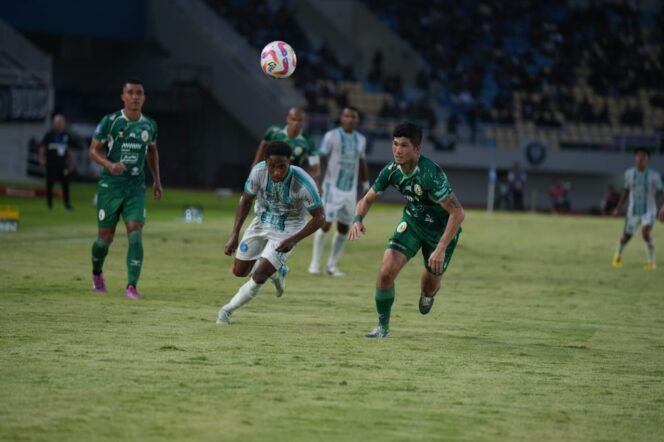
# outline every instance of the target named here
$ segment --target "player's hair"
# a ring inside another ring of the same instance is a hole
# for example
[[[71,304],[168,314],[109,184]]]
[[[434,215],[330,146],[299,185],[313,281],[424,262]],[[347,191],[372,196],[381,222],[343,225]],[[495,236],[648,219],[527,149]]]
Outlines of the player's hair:
[[[634,155],[635,155],[640,152],[641,152],[645,153],[649,158],[651,154],[650,149],[643,147],[636,147],[634,150]]]
[[[265,159],[267,160],[269,157],[274,155],[279,156],[286,156],[290,161],[291,153],[291,147],[286,143],[282,141],[273,141],[268,144],[265,151]]]
[[[395,127],[393,134],[393,138],[405,137],[409,139],[414,146],[420,146],[422,139],[422,132],[421,128],[417,125],[413,123],[409,122],[403,122]]]
[[[348,105],[343,107],[342,112],[347,109],[356,112],[358,115],[359,117],[360,113],[360,112],[358,108],[354,106]]]
[[[129,78],[123,83],[122,88],[124,91],[124,87],[128,84],[139,85],[144,86],[143,82],[139,79],[135,78]]]

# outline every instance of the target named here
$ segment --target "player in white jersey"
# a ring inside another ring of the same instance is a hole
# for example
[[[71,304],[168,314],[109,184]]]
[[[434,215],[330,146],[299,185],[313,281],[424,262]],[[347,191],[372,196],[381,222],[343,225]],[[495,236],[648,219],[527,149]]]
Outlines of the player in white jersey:
[[[225,247],[225,254],[229,256],[236,253],[232,271],[234,275],[241,277],[251,276],[250,280],[243,285],[228,303],[221,308],[217,316],[217,324],[230,325],[230,316],[234,311],[254,298],[268,278],[274,282],[277,290],[277,296],[281,296],[285,287],[285,277],[288,271],[286,262],[296,244],[319,229],[324,223],[324,213],[315,182],[302,168],[290,165],[291,147],[283,141],[275,141],[268,144],[265,151],[265,160],[252,167],[237,209],[231,236]],[[256,216],[239,242],[240,231],[255,199]],[[307,221],[309,213],[312,217]]]
[[[647,261],[643,269],[650,270],[656,269],[654,240],[651,235],[652,230],[657,213],[657,196],[662,194],[663,184],[660,174],[648,167],[650,154],[649,150],[640,148],[635,150],[635,166],[626,171],[624,177],[624,189],[614,213],[616,217],[629,197],[623,234],[619,241],[612,263],[613,267],[620,267],[622,263],[622,252],[629,241],[640,225],[642,225],[642,235],[647,247]],[[659,213],[660,217],[664,216],[664,205]]]
[[[357,199],[358,174],[361,181],[363,193],[367,191],[369,187],[367,164],[365,160],[366,138],[355,130],[359,122],[359,113],[357,109],[352,107],[345,107],[342,112],[340,119],[340,127],[328,131],[324,136],[319,151],[326,167],[322,188],[323,192],[323,203],[325,211],[326,223],[314,236],[312,257],[308,272],[312,274],[320,274],[320,264],[328,233],[333,222],[337,221],[337,230],[333,237],[331,251],[325,269],[325,273],[335,276],[344,276],[337,265],[346,243],[348,231],[353,218]]]

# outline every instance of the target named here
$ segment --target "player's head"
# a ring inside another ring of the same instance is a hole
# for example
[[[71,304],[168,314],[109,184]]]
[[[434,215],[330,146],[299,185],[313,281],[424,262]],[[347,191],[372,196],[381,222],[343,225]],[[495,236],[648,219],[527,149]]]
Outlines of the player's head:
[[[124,84],[122,90],[121,98],[124,104],[124,109],[134,112],[141,112],[145,100],[145,96],[143,84],[139,79],[129,79]]]
[[[638,147],[640,148],[636,148],[634,152],[635,164],[638,170],[644,170],[648,165],[650,157],[650,150],[642,147]]]
[[[268,144],[265,151],[265,159],[269,175],[274,182],[279,182],[285,179],[288,174],[289,170],[291,154],[291,147],[286,143],[282,141],[273,141]]]
[[[286,119],[286,123],[289,130],[295,133],[299,134],[304,128],[306,120],[306,114],[304,110],[300,107],[292,107],[288,112]]]
[[[346,132],[351,132],[356,129],[359,123],[359,111],[357,108],[350,106],[346,106],[341,113],[340,122],[342,129]]]
[[[421,149],[422,131],[420,127],[415,124],[408,122],[404,122],[395,127],[393,134],[393,140],[392,149],[395,162],[400,165],[417,161]]]
[[[66,124],[66,122],[65,117],[61,114],[55,114],[53,118],[53,130],[57,132],[63,132],[65,128]]]

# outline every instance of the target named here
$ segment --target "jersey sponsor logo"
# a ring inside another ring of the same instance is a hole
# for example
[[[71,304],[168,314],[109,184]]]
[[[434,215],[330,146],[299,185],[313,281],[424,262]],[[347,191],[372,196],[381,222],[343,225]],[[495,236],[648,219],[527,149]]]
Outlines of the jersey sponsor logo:
[[[417,195],[421,197],[423,195],[423,191],[422,187],[418,184],[415,184],[414,187],[414,191]]]
[[[98,213],[98,217],[100,221],[103,221],[105,218],[105,214],[106,216],[104,209],[100,209]]]
[[[398,233],[402,233],[405,232],[408,226],[406,222],[404,221],[398,225],[396,230],[397,230]]]
[[[140,143],[128,143],[126,142],[122,144],[122,148],[125,149],[129,149],[138,150],[143,149],[143,145]]]
[[[145,129],[141,134],[141,139],[143,142],[147,142],[149,138],[149,135],[147,131]]]
[[[130,139],[131,138],[136,138],[136,134],[132,132],[129,134]]]
[[[138,155],[136,154],[123,154],[121,157],[120,162],[126,164],[130,164],[137,163],[138,161]]]
[[[247,252],[249,247],[247,243],[246,242],[242,242],[240,245],[240,251],[244,253],[246,253]]]

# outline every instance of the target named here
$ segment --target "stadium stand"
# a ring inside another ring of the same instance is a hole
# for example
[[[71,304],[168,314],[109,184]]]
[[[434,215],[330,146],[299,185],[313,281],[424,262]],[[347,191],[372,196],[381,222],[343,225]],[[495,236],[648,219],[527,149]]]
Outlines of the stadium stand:
[[[596,148],[611,149],[619,145],[623,137],[659,138],[664,124],[664,90],[660,80],[664,74],[664,54],[662,50],[664,15],[661,11],[649,11],[627,2],[597,2],[522,1],[506,3],[493,0],[466,1],[444,0],[397,2],[366,0],[366,4],[397,33],[404,38],[430,62],[430,70],[422,73],[419,87],[426,91],[437,91],[437,102],[473,130],[481,122],[485,137],[501,147],[515,147],[512,139],[535,134],[549,141],[552,148]]]

